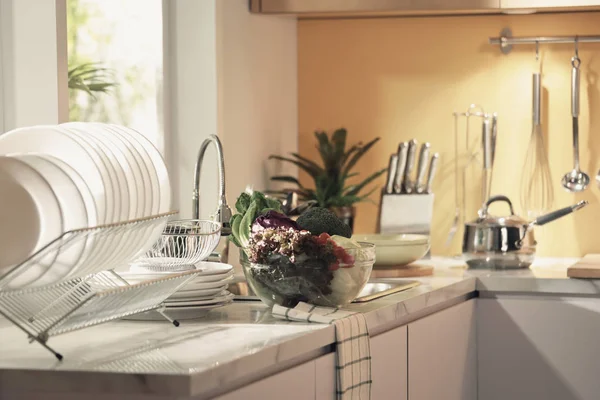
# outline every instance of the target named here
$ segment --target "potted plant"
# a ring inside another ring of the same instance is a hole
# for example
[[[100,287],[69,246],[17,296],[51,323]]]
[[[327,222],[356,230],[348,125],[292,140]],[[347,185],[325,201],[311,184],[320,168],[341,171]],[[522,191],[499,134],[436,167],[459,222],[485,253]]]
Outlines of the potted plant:
[[[381,175],[386,172],[387,168],[376,171],[361,182],[353,184],[347,184],[347,180],[360,174],[352,171],[358,161],[380,138],[378,137],[365,144],[358,143],[346,149],[347,130],[343,128],[337,130],[332,134],[330,139],[326,132],[314,132],[317,140],[317,147],[322,163],[317,163],[296,153],[291,153],[291,157],[285,157],[277,155],[270,156],[271,159],[292,163],[307,173],[314,180],[314,188],[305,187],[298,179],[292,176],[273,176],[270,180],[286,182],[295,185],[294,189],[283,190],[279,193],[286,193],[292,190],[297,192],[302,201],[314,201],[321,207],[330,209],[352,228],[355,214],[355,203],[368,200],[369,195],[374,192],[376,188],[364,193],[364,189]]]

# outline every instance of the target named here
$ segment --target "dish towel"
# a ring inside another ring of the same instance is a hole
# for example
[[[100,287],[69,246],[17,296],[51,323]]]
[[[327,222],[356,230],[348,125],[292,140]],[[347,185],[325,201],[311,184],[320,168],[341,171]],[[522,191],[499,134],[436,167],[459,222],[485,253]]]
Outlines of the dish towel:
[[[294,308],[288,308],[277,305],[273,306],[272,314],[275,317],[292,321],[331,324],[335,326],[336,346],[336,376],[337,380],[336,384],[337,400],[343,400],[352,399],[369,400],[371,391],[371,365],[370,340],[365,317],[359,313],[344,311],[336,308],[320,307],[301,302]]]

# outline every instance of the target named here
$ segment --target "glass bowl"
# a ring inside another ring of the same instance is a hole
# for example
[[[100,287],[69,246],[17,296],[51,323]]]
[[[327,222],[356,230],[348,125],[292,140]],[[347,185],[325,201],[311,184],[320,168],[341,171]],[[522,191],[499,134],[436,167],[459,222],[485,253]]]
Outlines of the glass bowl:
[[[318,259],[303,259],[295,263],[278,260],[271,265],[253,263],[249,261],[245,251],[240,251],[240,261],[247,281],[253,291],[263,302],[269,306],[276,304],[287,307],[295,307],[300,301],[315,305],[331,307],[341,307],[350,303],[356,298],[369,280],[375,259],[375,244],[360,242],[359,247],[343,249],[354,259],[352,263],[341,262],[337,265],[328,266]]]

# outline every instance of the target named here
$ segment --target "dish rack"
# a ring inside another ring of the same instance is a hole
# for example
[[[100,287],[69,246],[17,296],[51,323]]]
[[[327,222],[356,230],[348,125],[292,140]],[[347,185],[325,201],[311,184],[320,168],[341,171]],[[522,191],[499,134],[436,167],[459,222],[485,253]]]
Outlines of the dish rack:
[[[465,112],[453,112],[454,124],[454,186],[455,206],[453,222],[446,242],[447,246],[451,245],[459,226],[463,226],[467,221],[467,216],[475,213],[490,196],[491,192],[494,162],[496,149],[498,117],[496,113],[488,113],[479,105],[471,104]],[[481,122],[481,127],[476,133],[471,130],[470,124],[472,117]],[[464,121],[464,130],[459,133],[459,121]]]
[[[162,230],[168,218],[176,213],[172,212],[131,221],[70,231],[65,233],[13,268],[0,279],[0,313],[29,336],[31,342],[35,341],[51,352],[60,360],[64,357],[48,345],[48,339],[53,336],[92,326],[142,312],[156,310],[166,319],[178,327],[178,322],[168,317],[164,312],[163,301],[199,274],[193,270],[135,284],[130,284],[117,273],[114,269],[127,264],[146,250],[141,243],[139,250],[128,259],[120,258],[108,249],[104,250],[110,255],[103,257],[99,256],[93,257],[84,265],[77,266],[72,273],[60,282],[38,287],[29,287],[13,289],[8,287],[13,279],[40,260],[67,249],[81,241],[96,241],[102,245],[117,243],[125,236],[133,241],[140,237],[139,233],[158,230]]]

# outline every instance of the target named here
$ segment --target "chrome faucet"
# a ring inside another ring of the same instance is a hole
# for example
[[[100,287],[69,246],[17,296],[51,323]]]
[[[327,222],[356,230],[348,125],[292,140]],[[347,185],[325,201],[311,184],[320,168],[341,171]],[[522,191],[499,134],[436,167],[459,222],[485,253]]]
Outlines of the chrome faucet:
[[[219,139],[216,135],[210,135],[202,144],[199,151],[195,169],[193,199],[193,219],[199,219],[200,209],[199,198],[200,176],[204,155],[207,148],[210,143],[214,143],[217,152],[219,180],[219,196],[218,207],[215,214],[215,221],[222,225],[221,236],[227,236],[231,234],[231,228],[230,223],[232,212],[230,208],[227,204],[225,180],[225,169],[222,145]]]

